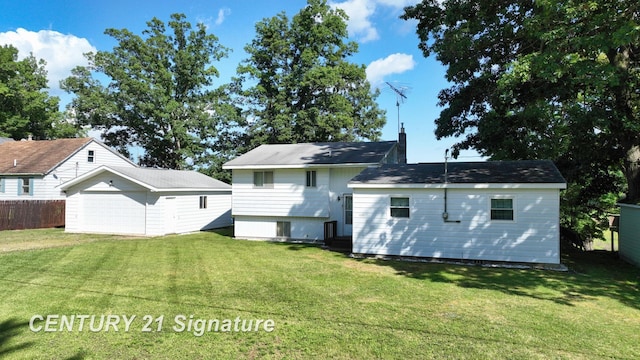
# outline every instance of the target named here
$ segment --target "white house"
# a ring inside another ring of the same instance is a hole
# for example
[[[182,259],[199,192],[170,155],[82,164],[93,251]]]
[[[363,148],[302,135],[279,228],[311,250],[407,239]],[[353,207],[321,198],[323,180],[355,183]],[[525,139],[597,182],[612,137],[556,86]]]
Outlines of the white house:
[[[367,169],[350,181],[348,187],[353,191],[353,253],[397,256],[558,264],[560,260],[559,241],[559,192],[566,187],[565,180],[551,161],[497,161],[493,162],[461,162],[403,165],[389,165]]]
[[[65,197],[57,186],[84,173],[103,165],[114,166],[135,167],[135,164],[104,144],[92,138],[71,138],[67,139],[19,141],[7,141],[0,143],[0,201],[5,200],[64,200]]]
[[[67,201],[65,232],[126,234],[152,236],[196,231],[224,227],[232,225],[231,210],[231,186],[198,172],[174,170],[143,168],[102,166],[60,185],[60,189],[66,193]]]
[[[308,241],[320,241],[324,239],[324,223],[328,221],[337,221],[337,235],[347,236],[352,234],[352,213],[353,199],[348,181],[368,167],[398,162],[398,153],[406,155],[406,148],[394,141],[387,142],[362,142],[310,143],[263,145],[223,165],[223,169],[232,169],[232,181],[233,197],[232,212],[234,219],[235,237],[245,239],[292,239]]]
[[[64,226],[65,197],[57,186],[64,182],[102,165],[135,167],[135,164],[102,143],[92,138],[77,138],[37,141],[14,141],[2,138],[0,142],[0,230]]]

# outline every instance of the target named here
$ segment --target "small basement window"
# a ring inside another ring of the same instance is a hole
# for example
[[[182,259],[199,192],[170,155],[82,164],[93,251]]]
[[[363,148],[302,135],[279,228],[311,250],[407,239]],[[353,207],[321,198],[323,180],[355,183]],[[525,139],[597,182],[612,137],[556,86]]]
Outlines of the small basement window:
[[[257,171],[259,172],[254,172],[253,175],[254,187],[274,188],[273,187],[273,171]]]
[[[200,196],[199,199],[199,208],[202,209],[206,209],[207,207],[207,196]]]
[[[277,237],[281,237],[290,238],[291,236],[291,223],[289,222],[282,221],[278,221],[276,225],[277,229],[276,228],[277,236]]]
[[[87,162],[90,163],[94,163],[95,159],[95,151],[93,150],[88,150],[87,155]]]
[[[514,220],[513,198],[491,198],[491,220]]]
[[[391,217],[398,218],[410,218],[410,202],[409,197],[391,197],[390,202],[390,213]]]

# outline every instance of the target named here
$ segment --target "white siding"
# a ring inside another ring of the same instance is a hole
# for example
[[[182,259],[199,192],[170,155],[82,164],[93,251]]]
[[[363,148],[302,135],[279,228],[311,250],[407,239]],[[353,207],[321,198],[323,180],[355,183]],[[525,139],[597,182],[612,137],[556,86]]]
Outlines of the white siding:
[[[319,217],[326,218],[330,217],[329,202],[329,169],[317,169],[317,184],[316,188],[306,187],[306,169],[274,169],[274,183],[272,188],[258,188],[253,186],[253,170],[233,170],[233,215],[258,216],[278,216]]]
[[[152,236],[170,233],[183,233],[228,226],[232,225],[231,210],[231,192],[218,192],[186,193],[179,192],[167,193],[152,193],[140,186],[116,175],[108,173],[101,173],[76,185],[68,190],[65,232],[99,232],[148,235]],[[207,209],[199,209],[200,195],[207,196]],[[139,214],[140,208],[132,202],[127,202],[127,198],[137,200],[144,208],[144,217]],[[167,197],[171,197],[175,208],[173,213],[167,206]],[[98,207],[102,207],[102,214],[97,214]],[[109,228],[101,224],[112,223]]]
[[[481,260],[551,263],[559,263],[559,191],[555,189],[538,189],[530,190],[518,189],[501,191],[470,189],[448,189],[448,212],[450,221],[460,220],[460,223],[444,223],[442,216],[444,209],[444,190],[438,189],[354,189],[354,234],[353,253]],[[514,221],[490,221],[490,198],[497,195],[514,197]],[[391,218],[389,206],[391,196],[406,196],[410,198],[410,218]]]
[[[54,169],[49,174],[42,176],[27,176],[34,178],[34,187],[32,195],[18,195],[18,187],[20,175],[4,176],[5,180],[5,191],[0,193],[0,200],[64,200],[65,196],[57,186],[102,165],[121,166],[136,166],[122,157],[121,157],[99,143],[92,141],[86,145]],[[87,155],[89,150],[94,150],[94,162],[89,164]]]
[[[319,241],[324,239],[324,219],[284,217],[250,216],[235,216],[234,225],[234,237],[241,239],[260,240],[277,239],[276,225],[278,221],[287,221],[291,223],[291,239],[310,241]]]

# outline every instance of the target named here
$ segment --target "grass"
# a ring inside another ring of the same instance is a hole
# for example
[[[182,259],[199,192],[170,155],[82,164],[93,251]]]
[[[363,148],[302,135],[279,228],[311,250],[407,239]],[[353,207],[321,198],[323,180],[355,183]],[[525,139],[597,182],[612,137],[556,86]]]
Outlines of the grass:
[[[232,240],[226,233],[200,233],[191,235],[125,239],[117,237],[67,234],[58,229],[0,233],[0,358],[104,359],[108,358],[153,359],[207,358],[340,359],[369,358],[572,359],[634,359],[640,351],[640,271],[600,251],[577,253],[565,259],[569,272],[492,268],[376,260],[358,260],[307,245]],[[28,322],[35,314],[137,316],[129,331],[81,331],[31,332]],[[197,337],[193,331],[174,331],[176,315],[204,319],[272,319],[276,325],[273,332],[207,332]],[[143,316],[164,317],[162,331],[142,332]]]

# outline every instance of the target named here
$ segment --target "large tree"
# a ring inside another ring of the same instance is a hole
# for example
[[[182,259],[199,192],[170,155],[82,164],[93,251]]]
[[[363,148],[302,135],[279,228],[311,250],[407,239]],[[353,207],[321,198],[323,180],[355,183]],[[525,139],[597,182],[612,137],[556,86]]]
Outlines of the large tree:
[[[75,136],[78,132],[78,128],[72,123],[63,121],[59,108],[59,98],[47,94],[47,74],[44,60],[38,60],[31,54],[23,59],[18,61],[18,50],[10,45],[0,46],[0,136],[18,139],[26,138],[30,135],[37,139],[45,139]]]
[[[493,159],[550,158],[556,160],[571,186],[565,195],[573,202],[572,207],[596,211],[604,195],[619,191],[619,171],[626,177],[627,201],[640,201],[640,93],[640,6],[637,1],[625,0],[586,1],[582,0],[495,0],[491,1],[425,0],[419,4],[405,9],[403,19],[416,19],[421,48],[426,56],[433,54],[447,67],[446,78],[452,85],[439,93],[439,104],[444,108],[437,119],[436,137],[459,136],[465,137],[454,150],[472,148]]]
[[[80,122],[101,131],[105,143],[128,155],[132,146],[144,149],[144,154],[140,160],[142,165],[176,169],[192,166],[198,167],[208,165],[219,129],[223,128],[225,119],[236,116],[235,110],[225,99],[226,93],[223,88],[213,89],[214,79],[220,74],[212,64],[227,55],[227,49],[220,45],[216,36],[207,33],[205,25],[199,23],[194,30],[183,14],[172,14],[167,27],[160,19],[154,18],[147,23],[148,28],[139,36],[125,29],[107,29],[106,34],[117,40],[118,44],[113,50],[87,54],[90,66],[74,68],[73,74],[63,82],[63,88],[77,96],[70,105]],[[100,76],[106,76],[109,84],[103,85]]]
[[[243,103],[248,121],[249,146],[256,146],[263,143],[294,143],[299,142],[373,140],[378,139],[385,121],[384,113],[376,104],[377,90],[372,92],[366,77],[364,66],[348,62],[348,58],[357,52],[357,44],[347,40],[346,14],[341,9],[333,9],[323,0],[309,0],[307,5],[290,20],[284,12],[256,23],[256,38],[244,48],[250,56],[238,68],[237,88]]]

